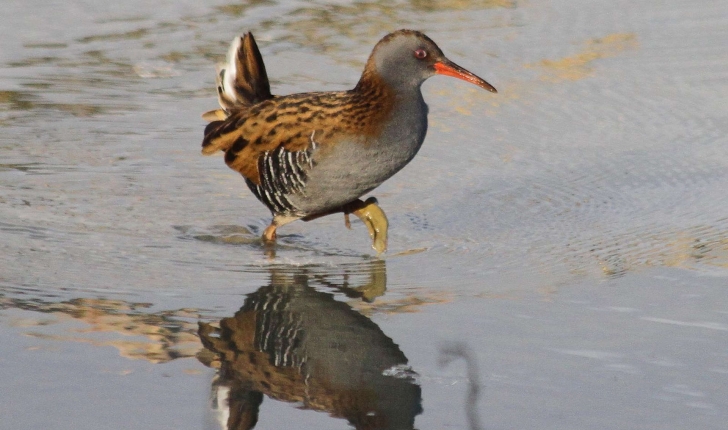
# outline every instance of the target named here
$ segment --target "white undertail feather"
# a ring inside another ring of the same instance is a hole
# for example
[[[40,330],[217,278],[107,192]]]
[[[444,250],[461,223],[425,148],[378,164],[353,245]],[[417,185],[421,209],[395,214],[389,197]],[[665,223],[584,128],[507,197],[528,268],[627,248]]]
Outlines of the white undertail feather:
[[[241,37],[234,38],[227,53],[226,62],[217,66],[217,85],[218,99],[221,109],[214,110],[203,114],[203,118],[212,122],[224,120],[233,114],[274,97],[270,91],[270,86],[262,56],[252,34],[249,32]]]
[[[225,103],[238,104],[242,98],[236,91],[235,86],[235,82],[237,78],[238,71],[236,66],[239,60],[238,57],[242,42],[242,37],[236,37],[232,42],[227,54],[226,62],[223,66],[218,65],[218,84],[222,86],[222,91],[220,94],[220,103],[223,108],[228,108],[222,99],[224,97]]]
[[[202,115],[204,119],[211,122],[226,119],[235,106],[243,103],[242,97],[236,92],[235,85],[238,71],[237,68],[238,57],[242,42],[242,37],[236,37],[233,40],[226,56],[226,63],[217,65],[216,83],[218,90],[218,101],[222,109],[218,109],[206,112]]]

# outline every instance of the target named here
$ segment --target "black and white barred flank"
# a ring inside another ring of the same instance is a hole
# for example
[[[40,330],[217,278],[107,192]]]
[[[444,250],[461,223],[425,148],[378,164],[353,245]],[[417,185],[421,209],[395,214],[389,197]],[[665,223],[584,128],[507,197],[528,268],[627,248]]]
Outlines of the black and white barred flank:
[[[255,348],[259,351],[268,353],[271,363],[277,367],[293,367],[300,368],[306,362],[306,358],[300,350],[302,341],[305,333],[302,327],[301,314],[288,309],[291,298],[289,294],[276,291],[265,296],[265,300],[254,304],[254,308],[258,314],[256,321],[255,342]]]
[[[280,214],[297,215],[298,209],[292,205],[287,196],[291,194],[305,194],[304,190],[307,177],[307,171],[315,165],[312,156],[318,145],[314,140],[315,131],[311,136],[311,144],[308,149],[299,151],[288,151],[281,145],[276,150],[264,152],[258,159],[258,170],[261,184],[256,184],[246,178],[246,183],[255,196],[269,208],[273,214]]]

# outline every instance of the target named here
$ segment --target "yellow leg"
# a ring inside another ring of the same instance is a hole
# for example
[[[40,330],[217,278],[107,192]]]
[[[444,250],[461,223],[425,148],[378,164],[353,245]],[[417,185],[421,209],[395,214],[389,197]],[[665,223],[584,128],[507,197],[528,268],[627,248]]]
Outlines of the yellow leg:
[[[352,206],[344,213],[352,213],[358,217],[366,226],[373,241],[372,246],[377,252],[378,256],[387,250],[387,243],[388,220],[383,210],[378,206],[376,198],[372,197],[363,202],[360,200],[353,202]]]
[[[322,213],[307,216],[303,218],[303,221],[309,221],[335,213],[344,212],[344,218],[346,228],[351,228],[349,214],[354,214],[366,225],[373,242],[372,246],[377,252],[378,256],[387,250],[387,239],[388,221],[386,215],[378,205],[376,198],[371,197],[365,201],[356,200],[336,209]],[[276,219],[274,219],[274,223],[265,230],[271,229],[274,233],[275,229]],[[283,225],[278,222],[278,226]]]

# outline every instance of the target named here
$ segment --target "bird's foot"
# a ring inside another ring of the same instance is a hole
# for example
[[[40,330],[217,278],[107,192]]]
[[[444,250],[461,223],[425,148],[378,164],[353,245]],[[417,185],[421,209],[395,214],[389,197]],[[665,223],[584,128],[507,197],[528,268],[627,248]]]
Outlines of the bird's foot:
[[[296,216],[279,214],[274,216],[271,224],[265,229],[262,238],[265,243],[275,242],[277,236],[276,232],[277,228],[283,226],[299,219],[302,217]]]
[[[274,242],[276,239],[276,233],[277,225],[274,224],[276,223],[271,223],[264,231],[262,238],[263,238],[264,242]]]
[[[387,250],[387,242],[388,220],[385,213],[378,205],[376,198],[371,197],[365,201],[357,200],[351,210],[345,211],[345,214],[352,213],[358,217],[366,226],[372,239],[372,246],[377,252],[378,256]]]
[[[385,213],[378,205],[376,198],[371,197],[365,201],[358,199],[334,210],[307,216],[301,219],[305,221],[310,221],[325,216],[336,213],[343,212],[344,216],[345,226],[350,229],[351,226],[349,214],[354,214],[365,224],[373,241],[372,246],[377,252],[378,256],[387,250],[387,239],[388,221]],[[272,228],[275,230],[274,226],[270,226],[266,231]]]

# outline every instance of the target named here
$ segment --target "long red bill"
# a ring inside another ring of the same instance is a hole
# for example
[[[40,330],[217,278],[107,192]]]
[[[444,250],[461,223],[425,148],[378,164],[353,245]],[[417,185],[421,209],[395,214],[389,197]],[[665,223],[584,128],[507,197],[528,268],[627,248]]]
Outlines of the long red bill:
[[[444,60],[433,64],[437,74],[458,78],[474,84],[493,93],[497,93],[497,90],[490,84],[483,79],[479,77],[467,70],[448,60]]]

